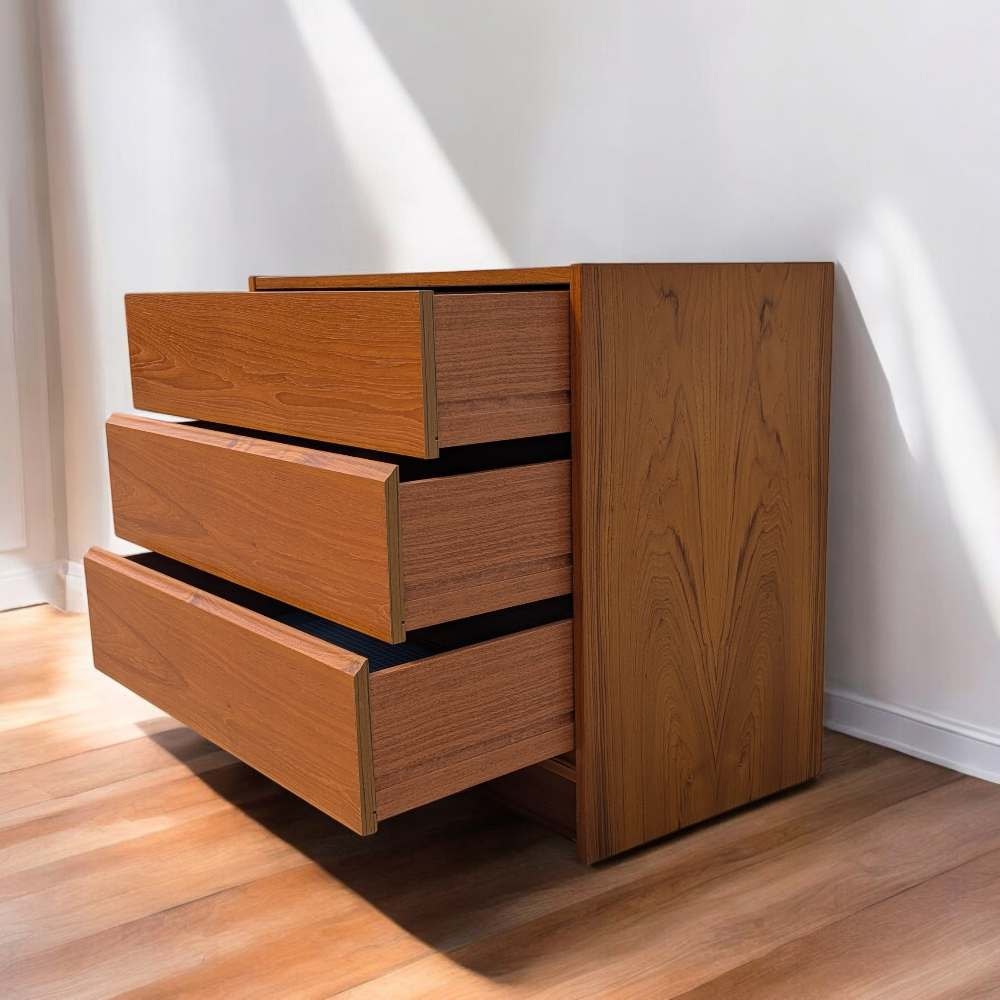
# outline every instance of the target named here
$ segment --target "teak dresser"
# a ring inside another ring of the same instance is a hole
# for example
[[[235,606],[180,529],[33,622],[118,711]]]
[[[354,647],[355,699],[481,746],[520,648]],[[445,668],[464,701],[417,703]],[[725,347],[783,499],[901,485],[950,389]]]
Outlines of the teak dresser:
[[[511,804],[576,837],[580,858],[592,863],[816,776],[820,767],[828,419],[833,269],[828,263],[612,264],[472,272],[251,278],[249,292],[128,295],[126,305],[134,405],[185,421],[116,414],[106,427],[117,535],[152,551],[131,558],[92,548],[85,561],[96,666],[360,834],[373,833],[378,821],[487,780]]]

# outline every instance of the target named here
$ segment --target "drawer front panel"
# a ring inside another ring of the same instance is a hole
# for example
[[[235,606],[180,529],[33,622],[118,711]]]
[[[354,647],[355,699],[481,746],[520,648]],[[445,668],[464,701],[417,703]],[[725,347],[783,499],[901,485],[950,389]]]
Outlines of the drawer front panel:
[[[433,457],[437,450],[430,292],[396,291],[388,292],[198,293],[134,294],[125,296],[134,404],[141,409],[400,454]]]
[[[365,659],[124,558],[94,548],[84,559],[95,666],[105,673],[359,833],[370,833],[375,827],[367,668]]]
[[[399,641],[403,636],[398,546],[398,470],[393,465],[154,419],[115,415],[107,424],[109,463],[116,534],[121,537],[263,593],[386,640]]]

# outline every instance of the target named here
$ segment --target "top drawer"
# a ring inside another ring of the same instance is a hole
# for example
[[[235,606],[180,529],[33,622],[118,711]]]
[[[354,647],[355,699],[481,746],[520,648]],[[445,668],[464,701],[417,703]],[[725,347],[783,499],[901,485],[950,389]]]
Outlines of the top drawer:
[[[125,298],[134,404],[141,409],[416,457],[437,457],[439,447],[565,432],[569,429],[568,292],[562,291],[463,293],[376,291],[130,294]]]

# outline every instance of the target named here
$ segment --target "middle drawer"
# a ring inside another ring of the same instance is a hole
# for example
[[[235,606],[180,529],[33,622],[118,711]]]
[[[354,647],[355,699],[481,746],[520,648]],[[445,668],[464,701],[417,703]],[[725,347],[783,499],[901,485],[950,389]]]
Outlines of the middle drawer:
[[[523,453],[504,450],[505,467],[468,472],[469,462],[443,459],[400,464],[216,428],[117,414],[107,422],[107,437],[115,531],[120,537],[388,642],[403,641],[407,628],[414,629],[571,592],[570,462],[563,458],[508,464],[558,453],[558,442],[536,441]]]

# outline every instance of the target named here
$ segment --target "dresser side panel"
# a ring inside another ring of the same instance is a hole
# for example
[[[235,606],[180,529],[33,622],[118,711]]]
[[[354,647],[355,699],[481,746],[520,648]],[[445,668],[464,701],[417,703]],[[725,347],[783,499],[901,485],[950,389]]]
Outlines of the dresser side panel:
[[[732,264],[728,265],[583,265],[575,269],[571,292],[573,367],[573,492],[578,834],[580,855],[594,862],[817,775],[822,714],[825,554],[832,266],[828,264]]]

